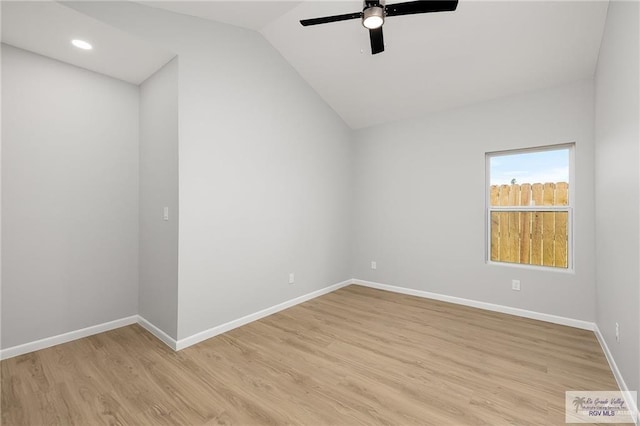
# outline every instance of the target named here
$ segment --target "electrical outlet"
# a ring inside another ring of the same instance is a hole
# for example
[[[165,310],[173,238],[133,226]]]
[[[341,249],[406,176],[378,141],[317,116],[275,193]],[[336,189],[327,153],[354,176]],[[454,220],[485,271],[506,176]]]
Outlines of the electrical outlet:
[[[289,284],[294,284],[295,280],[295,276],[294,273],[289,273]]]
[[[520,291],[520,280],[512,280],[512,290],[516,291]]]
[[[616,322],[615,325],[615,332],[616,342],[620,343],[620,330],[619,323]]]
[[[376,270],[377,268],[377,262],[375,261],[371,261],[371,269]]]

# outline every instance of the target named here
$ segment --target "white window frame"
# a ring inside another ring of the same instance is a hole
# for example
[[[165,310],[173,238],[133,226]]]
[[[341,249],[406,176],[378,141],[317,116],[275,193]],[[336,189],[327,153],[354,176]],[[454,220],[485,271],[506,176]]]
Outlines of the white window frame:
[[[575,142],[519,149],[489,152],[485,153],[485,244],[485,260],[488,265],[495,265],[529,269],[542,270],[564,273],[569,272],[574,274],[574,260],[575,256],[574,231],[575,181]],[[567,206],[491,206],[490,194],[491,180],[490,159],[496,157],[546,151],[558,150],[569,149],[569,194]],[[529,212],[541,211],[546,212],[567,212],[568,217],[567,230],[567,268],[539,265],[524,264],[512,262],[491,261],[491,212],[507,212],[511,211]]]

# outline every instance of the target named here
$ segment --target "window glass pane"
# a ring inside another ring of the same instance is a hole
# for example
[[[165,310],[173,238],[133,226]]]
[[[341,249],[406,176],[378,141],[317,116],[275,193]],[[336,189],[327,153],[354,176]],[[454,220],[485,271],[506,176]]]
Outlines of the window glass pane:
[[[569,193],[569,148],[555,150],[539,151],[494,156],[490,156],[490,206],[531,206],[554,205],[568,205]]]
[[[490,260],[498,262],[504,262],[566,268],[568,267],[568,211],[515,211],[501,212],[491,211],[490,238]]]

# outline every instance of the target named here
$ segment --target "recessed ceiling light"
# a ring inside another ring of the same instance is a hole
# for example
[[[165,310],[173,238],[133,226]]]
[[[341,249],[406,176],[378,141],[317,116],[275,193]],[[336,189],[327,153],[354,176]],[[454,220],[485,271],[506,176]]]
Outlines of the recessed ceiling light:
[[[78,39],[74,39],[70,42],[76,47],[85,50],[90,50],[93,48],[91,44],[83,40]]]

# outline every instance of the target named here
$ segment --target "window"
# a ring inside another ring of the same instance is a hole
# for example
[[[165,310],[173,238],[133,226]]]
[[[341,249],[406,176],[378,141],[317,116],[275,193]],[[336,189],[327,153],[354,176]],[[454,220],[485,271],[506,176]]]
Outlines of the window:
[[[573,192],[572,181],[573,145],[561,145],[557,146],[523,150],[487,153],[487,258],[489,262],[495,262],[568,269],[572,269],[572,240]]]

